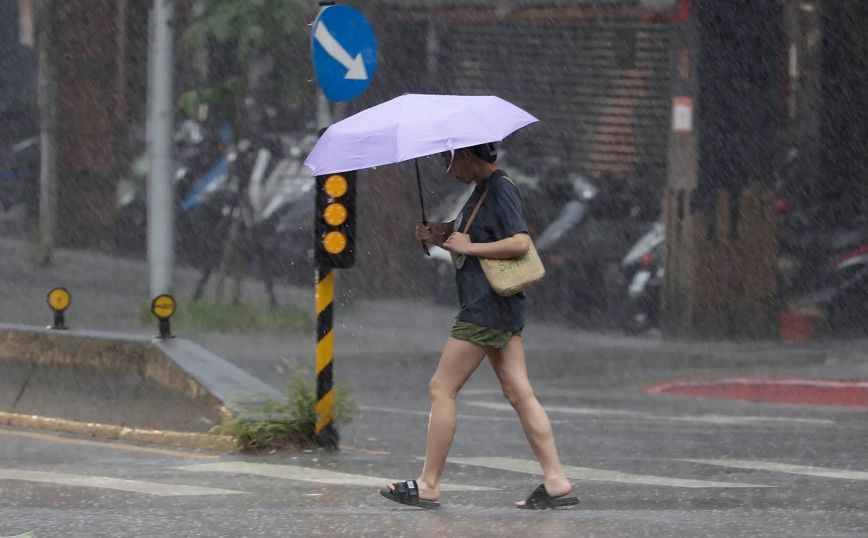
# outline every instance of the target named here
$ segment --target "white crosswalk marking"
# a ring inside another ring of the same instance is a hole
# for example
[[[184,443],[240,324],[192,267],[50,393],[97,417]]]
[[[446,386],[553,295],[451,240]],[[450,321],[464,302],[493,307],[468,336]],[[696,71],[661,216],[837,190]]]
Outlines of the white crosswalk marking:
[[[246,494],[246,492],[203,487],[160,483],[96,476],[35,471],[0,469],[0,480],[14,480],[63,485],[118,490],[160,496],[226,495],[231,494]]]
[[[371,406],[361,405],[357,408],[362,412],[369,411],[379,413],[394,413],[428,417],[431,411],[414,410],[399,408],[392,408],[380,406]],[[489,422],[498,421],[515,422],[517,419],[514,414],[509,417],[505,417],[473,415],[461,414],[461,420],[479,420]],[[550,420],[553,424],[565,422],[562,420],[553,420]],[[508,410],[512,411],[511,406]]]
[[[595,416],[623,416],[632,417],[638,414],[633,411],[606,409],[601,409],[578,407],[565,407],[551,406],[545,405],[545,409],[550,412],[559,412],[578,415]],[[493,410],[514,412],[512,406],[506,403],[500,402],[472,401],[466,401],[461,404]]]
[[[199,464],[176,467],[176,469],[194,472],[207,472],[256,475],[282,479],[312,482],[324,484],[349,485],[371,487],[381,487],[398,480],[379,477],[345,473],[321,469],[290,465],[257,463],[239,461]],[[485,487],[443,483],[440,491],[491,491],[496,489]]]
[[[622,417],[628,419],[637,419],[645,421],[682,422],[708,423],[717,425],[730,424],[736,425],[775,424],[789,425],[793,424],[836,425],[835,420],[792,417],[759,416],[741,415],[720,415],[716,414],[698,415],[663,415],[640,411],[598,408],[570,407],[544,405],[545,410],[549,413],[560,413],[596,417]],[[479,401],[467,401],[463,404],[493,410],[515,412],[508,403]]]
[[[568,478],[580,480],[601,481],[643,485],[694,488],[759,488],[774,487],[762,485],[665,477],[660,476],[632,474],[608,470],[569,466],[564,465],[563,469]],[[472,457],[468,458],[456,457],[448,460],[453,463],[478,466],[496,469],[539,475],[541,471],[537,461],[500,457]]]
[[[855,480],[868,480],[868,472],[852,470],[810,466],[798,465],[766,461],[718,459],[685,459],[684,461],[695,463],[751,470],[767,471],[827,478]]]

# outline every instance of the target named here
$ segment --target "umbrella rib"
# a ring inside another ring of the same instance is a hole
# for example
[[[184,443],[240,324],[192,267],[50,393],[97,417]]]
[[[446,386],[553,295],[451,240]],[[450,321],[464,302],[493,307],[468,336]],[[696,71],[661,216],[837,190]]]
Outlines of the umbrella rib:
[[[473,115],[479,123],[485,126],[486,130],[496,136],[496,140],[486,141],[489,142],[500,141],[503,137],[494,129],[491,126],[486,119],[480,117],[476,111],[471,111]],[[479,142],[482,143],[487,143],[485,142]]]

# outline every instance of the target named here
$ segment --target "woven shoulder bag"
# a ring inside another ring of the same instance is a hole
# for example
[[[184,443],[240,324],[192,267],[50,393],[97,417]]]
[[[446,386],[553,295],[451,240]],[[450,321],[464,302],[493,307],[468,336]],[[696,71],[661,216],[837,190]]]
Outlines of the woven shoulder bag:
[[[531,239],[530,248],[525,255],[513,258],[500,259],[479,257],[479,260],[484,273],[493,290],[499,295],[505,297],[517,294],[538,282],[545,276],[545,268]],[[487,196],[490,185],[480,198],[464,227],[463,233],[466,234],[480,207]],[[509,177],[504,176],[504,178],[515,184]]]

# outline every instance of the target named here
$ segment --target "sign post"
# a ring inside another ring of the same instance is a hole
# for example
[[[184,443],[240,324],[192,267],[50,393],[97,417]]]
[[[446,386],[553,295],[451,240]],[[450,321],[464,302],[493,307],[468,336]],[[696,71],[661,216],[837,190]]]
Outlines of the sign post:
[[[355,172],[317,176],[315,237],[316,269],[316,362],[317,392],[315,434],[319,445],[329,449],[338,449],[338,434],[332,422],[334,400],[333,379],[333,365],[334,268],[350,268],[354,264],[355,182]]]
[[[334,307],[334,269],[351,267],[354,263],[355,184],[356,178],[355,170],[342,173],[319,176],[316,180],[315,252],[316,256],[316,368],[317,390],[315,434],[317,442],[321,447],[331,450],[338,449],[338,433],[333,423],[334,393],[333,329]],[[356,97],[370,85],[376,67],[377,47],[373,31],[362,13],[352,8],[320,0],[321,10],[312,27],[311,45],[313,63],[320,87],[325,97],[334,102],[348,101]]]

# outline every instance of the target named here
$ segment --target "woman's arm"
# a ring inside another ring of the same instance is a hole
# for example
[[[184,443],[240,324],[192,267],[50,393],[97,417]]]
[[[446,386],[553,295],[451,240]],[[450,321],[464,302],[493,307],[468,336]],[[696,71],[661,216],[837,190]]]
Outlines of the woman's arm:
[[[487,243],[472,243],[468,234],[455,232],[446,239],[442,246],[446,250],[460,254],[486,258],[505,259],[523,256],[529,251],[531,243],[528,233],[518,233],[512,236],[496,241]]]

